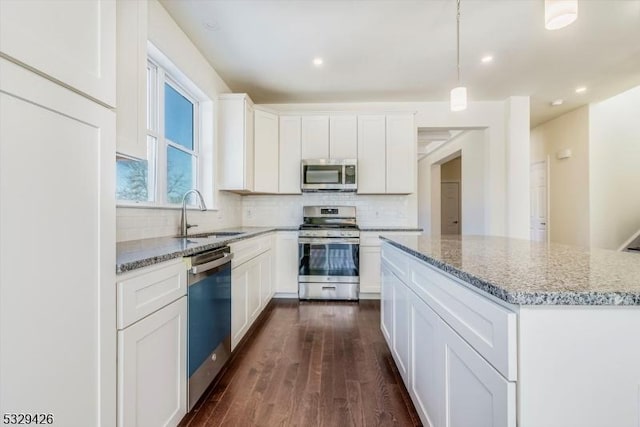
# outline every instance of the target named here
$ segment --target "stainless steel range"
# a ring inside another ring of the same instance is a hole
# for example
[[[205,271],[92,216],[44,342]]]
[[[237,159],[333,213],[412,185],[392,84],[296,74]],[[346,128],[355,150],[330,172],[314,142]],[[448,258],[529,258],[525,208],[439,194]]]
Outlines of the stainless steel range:
[[[360,232],[356,222],[356,208],[348,206],[305,206],[303,210],[303,223],[300,227],[298,242],[299,251],[299,267],[298,278],[300,299],[345,300],[359,300],[359,240]]]

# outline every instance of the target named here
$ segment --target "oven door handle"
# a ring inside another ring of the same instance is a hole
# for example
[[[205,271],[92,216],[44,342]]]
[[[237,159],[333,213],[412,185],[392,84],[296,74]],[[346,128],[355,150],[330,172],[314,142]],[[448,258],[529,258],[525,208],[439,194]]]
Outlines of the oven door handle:
[[[359,238],[299,238],[298,241],[299,244],[340,244],[359,245]]]

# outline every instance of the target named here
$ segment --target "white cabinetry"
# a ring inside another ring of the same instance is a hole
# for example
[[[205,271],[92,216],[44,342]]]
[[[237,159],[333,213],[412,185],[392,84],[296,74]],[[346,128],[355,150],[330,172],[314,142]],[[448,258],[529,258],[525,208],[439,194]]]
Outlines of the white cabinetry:
[[[293,296],[297,297],[298,293],[298,232],[294,231],[278,231],[276,237],[276,271],[275,292],[282,294],[289,294],[285,296]]]
[[[301,193],[301,116],[280,116],[279,123],[279,193],[292,194],[296,194]]]
[[[329,138],[329,158],[336,159],[356,159],[358,152],[358,137],[357,117],[354,115],[331,115],[329,126],[330,131]]]
[[[366,115],[358,117],[358,145],[357,149],[358,167],[358,194],[381,194],[386,193],[386,115]]]
[[[246,94],[221,94],[219,100],[218,139],[219,143],[218,156],[219,181],[219,189],[245,192],[254,190],[254,114],[253,103]]]
[[[30,1],[0,1],[0,50],[3,54],[31,67],[59,82],[109,106],[116,106],[116,65],[115,61],[116,49],[116,2],[109,0],[68,1],[32,0]]]
[[[187,298],[186,267],[181,258],[118,276],[117,288],[118,304],[118,427],[150,426],[177,426],[186,413],[187,398]]]
[[[386,120],[386,193],[403,194],[413,193],[415,191],[416,179],[417,148],[416,133],[413,114],[404,114],[402,115],[387,115]]]
[[[120,154],[140,159],[147,159],[146,127],[147,49],[147,1],[116,1],[117,19],[117,72],[116,92],[117,104],[117,130],[116,151]]]
[[[301,159],[325,159],[329,158],[329,116],[303,116],[301,120]]]
[[[254,113],[255,125],[254,130],[255,134],[254,179],[254,191],[264,193],[278,193],[279,175],[278,159],[279,155],[279,141],[278,134],[279,128],[278,115],[273,113],[256,109]]]
[[[421,232],[400,232],[396,231],[392,232],[385,232],[379,231],[375,232],[367,231],[362,231],[360,235],[360,294],[376,294],[380,293],[381,274],[381,265],[380,248],[381,244],[380,235],[397,236],[417,236]]]
[[[232,331],[232,351],[238,345],[246,333],[273,296],[272,269],[272,239],[270,235],[266,235],[240,241],[229,245],[233,254],[231,278],[232,284],[232,291],[231,295],[232,309],[231,327]]]
[[[102,106],[6,59],[0,58],[0,358],[0,412],[33,413],[55,413],[55,425],[114,426],[116,418],[116,377],[115,212],[115,114]],[[91,1],[81,5],[76,3],[0,1],[0,44],[2,51],[69,84],[88,83],[83,74],[90,65],[69,56],[77,53],[66,42],[81,50],[78,55],[104,56],[104,66],[112,79],[115,68],[112,55],[101,51],[100,36],[109,39],[115,32],[115,15],[109,14],[114,4]],[[115,86],[94,75],[90,85],[79,88],[109,102],[115,98]],[[34,259],[34,245],[42,256]],[[89,43],[84,51],[78,43]]]
[[[423,424],[435,427],[473,427],[477,426],[516,427],[516,382],[507,378],[506,373],[515,375],[516,353],[515,314],[453,281],[446,284],[446,293],[441,293],[442,282],[440,276],[447,280],[453,280],[413,260],[388,244],[382,246],[383,279],[382,284],[381,328]],[[488,352],[463,338],[469,331],[476,331],[482,335],[494,350]],[[495,367],[503,366],[504,374]],[[459,324],[453,318],[461,319]],[[503,359],[508,362],[501,366]],[[464,294],[457,294],[460,289]]]

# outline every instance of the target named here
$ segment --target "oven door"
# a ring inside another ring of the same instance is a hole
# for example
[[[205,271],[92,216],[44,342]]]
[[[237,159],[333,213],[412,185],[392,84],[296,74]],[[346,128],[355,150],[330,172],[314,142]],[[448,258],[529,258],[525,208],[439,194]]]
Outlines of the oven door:
[[[320,282],[359,283],[359,238],[314,238],[301,237],[298,239],[299,247],[298,280],[302,283]]]

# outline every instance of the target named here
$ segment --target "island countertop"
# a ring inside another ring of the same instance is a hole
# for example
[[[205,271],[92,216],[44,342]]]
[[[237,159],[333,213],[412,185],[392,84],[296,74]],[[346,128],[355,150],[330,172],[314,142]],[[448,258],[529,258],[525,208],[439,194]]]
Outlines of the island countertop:
[[[485,236],[450,236],[434,237],[422,236],[381,236],[382,240],[419,259],[485,292],[509,303],[523,305],[640,305],[640,255],[593,248],[584,248],[552,243],[548,244],[519,239]]]

